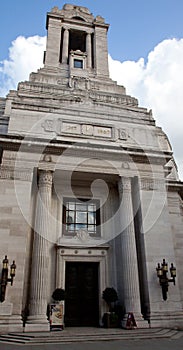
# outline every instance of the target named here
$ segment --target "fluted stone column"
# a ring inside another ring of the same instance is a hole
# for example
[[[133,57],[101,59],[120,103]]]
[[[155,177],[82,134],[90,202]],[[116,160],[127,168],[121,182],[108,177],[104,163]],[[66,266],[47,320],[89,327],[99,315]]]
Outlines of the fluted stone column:
[[[43,329],[47,330],[48,326],[48,322],[46,314],[47,310],[48,282],[49,255],[49,251],[50,217],[51,197],[52,193],[52,172],[47,170],[39,170],[39,187],[37,196],[34,239],[33,243],[32,262],[31,277],[30,300],[29,311],[28,324],[36,324],[36,328],[39,323],[39,330]]]
[[[92,47],[91,38],[91,33],[87,33],[86,40],[86,44],[87,60],[87,67],[90,68],[91,68],[92,64],[92,49],[91,45]]]
[[[135,237],[134,222],[132,202],[131,191],[131,179],[126,177],[122,177],[118,184],[119,194],[121,202],[120,210],[121,216],[120,214],[121,236],[121,252],[123,275],[123,292],[124,304],[126,315],[131,311],[134,315],[135,319],[139,327],[141,322],[144,323],[144,322],[141,316],[140,298],[139,281],[137,261],[137,257]],[[124,324],[126,321],[126,316],[124,319]]]
[[[64,30],[63,37],[63,42],[62,57],[62,63],[63,63],[67,64],[68,60],[68,56],[69,42],[69,31],[66,27]]]

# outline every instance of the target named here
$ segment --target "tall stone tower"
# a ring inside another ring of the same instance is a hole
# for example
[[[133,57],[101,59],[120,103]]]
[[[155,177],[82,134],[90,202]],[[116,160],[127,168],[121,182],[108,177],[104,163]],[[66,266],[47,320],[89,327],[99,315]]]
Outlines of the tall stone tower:
[[[108,69],[107,31],[109,27],[101,16],[94,17],[87,8],[70,5],[65,5],[62,10],[58,10],[58,8],[54,8],[51,13],[48,14],[47,19],[48,38],[47,43],[47,47],[45,61],[45,66],[52,68],[61,68],[66,70],[67,72],[66,76],[74,74],[75,75],[76,68],[85,70],[85,77],[100,76],[108,78],[109,74]]]
[[[161,128],[157,127],[151,111],[140,107],[136,98],[127,95],[124,87],[109,78],[107,39],[108,25],[101,16],[94,17],[87,8],[66,4],[61,10],[55,7],[48,13],[46,25],[48,30],[46,51],[44,55],[44,67],[30,74],[29,81],[20,82],[16,91],[10,91],[6,99],[0,99],[1,164],[0,173],[0,220],[1,254],[16,260],[17,270],[13,287],[7,286],[6,290],[5,301],[0,304],[0,327],[2,332],[22,329],[23,323],[27,330],[49,330],[47,311],[53,292],[56,288],[65,288],[67,296],[65,303],[65,326],[102,326],[103,316],[108,310],[102,295],[106,287],[114,287],[118,294],[118,306],[121,310],[120,323],[125,326],[128,315],[132,312],[139,327],[147,327],[150,322],[152,327],[174,327],[183,325],[182,307],[183,303],[183,281],[181,277],[183,268],[182,204],[183,184],[179,181],[170,143]],[[163,292],[157,274],[161,275],[167,266],[160,264],[164,260],[177,266],[176,286],[166,280]],[[155,271],[159,262],[159,270]]]

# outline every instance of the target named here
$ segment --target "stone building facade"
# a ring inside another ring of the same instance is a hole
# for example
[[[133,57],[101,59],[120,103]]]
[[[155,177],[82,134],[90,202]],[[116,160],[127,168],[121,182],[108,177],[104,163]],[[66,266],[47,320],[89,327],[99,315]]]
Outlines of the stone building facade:
[[[171,147],[167,137],[160,127],[156,126],[152,112],[138,106],[137,99],[126,94],[125,88],[109,78],[107,39],[108,25],[101,16],[94,17],[87,8],[66,4],[61,10],[55,7],[47,14],[47,46],[44,55],[44,67],[30,74],[29,81],[20,82],[16,91],[10,91],[6,99],[0,98],[0,153],[1,157],[0,178],[0,257],[7,255],[10,261],[15,259],[17,266],[13,286],[7,285],[5,299],[0,305],[0,324],[1,332],[22,330],[24,318],[25,330],[45,330],[49,329],[46,309],[55,288],[61,287],[66,290],[67,296],[65,303],[65,326],[97,326],[102,324],[102,317],[108,308],[102,297],[103,290],[107,287],[114,287],[118,294],[118,301],[123,311],[123,320],[132,311],[139,327],[147,327],[150,321],[152,327],[170,327],[183,326],[183,257],[182,204],[183,184],[179,181]],[[156,272],[157,262],[162,263],[163,258],[169,263],[174,263],[177,269],[176,285],[170,282],[166,301],[162,297],[162,291]]]

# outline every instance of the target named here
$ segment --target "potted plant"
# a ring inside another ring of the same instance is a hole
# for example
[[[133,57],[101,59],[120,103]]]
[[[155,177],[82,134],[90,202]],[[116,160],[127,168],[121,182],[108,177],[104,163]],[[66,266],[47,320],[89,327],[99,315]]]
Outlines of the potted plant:
[[[52,299],[53,299],[55,303],[59,303],[60,301],[64,301],[65,299],[65,290],[61,288],[57,288],[57,290],[56,288],[52,294]]]
[[[112,287],[107,287],[103,292],[102,296],[106,303],[107,303],[109,310],[109,312],[104,313],[103,319],[104,327],[109,328],[114,327],[118,327],[118,315],[115,313],[114,308],[114,303],[118,300],[118,296],[116,290]]]
[[[64,306],[65,294],[65,290],[62,288],[56,288],[52,294],[52,298],[54,301],[54,303],[50,304],[50,330],[62,330],[64,327]]]

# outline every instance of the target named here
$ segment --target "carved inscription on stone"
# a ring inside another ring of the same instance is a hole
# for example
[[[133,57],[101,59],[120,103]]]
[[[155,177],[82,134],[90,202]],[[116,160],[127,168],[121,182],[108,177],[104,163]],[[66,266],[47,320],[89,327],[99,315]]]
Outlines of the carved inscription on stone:
[[[112,128],[108,127],[97,126],[87,125],[82,125],[82,134],[90,136],[110,138],[112,137]]]
[[[107,127],[94,126],[94,136],[104,137],[111,138],[112,136],[112,129]]]
[[[81,126],[80,124],[72,123],[63,122],[61,128],[61,132],[72,134],[81,134]]]
[[[42,126],[46,132],[54,132],[59,135],[62,134],[80,135],[96,137],[97,138],[107,138],[112,139],[114,134],[113,129],[112,127],[97,125],[85,124],[70,122],[65,121],[60,119],[59,120],[55,120],[47,119],[42,125]]]

